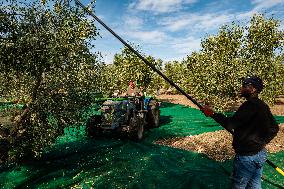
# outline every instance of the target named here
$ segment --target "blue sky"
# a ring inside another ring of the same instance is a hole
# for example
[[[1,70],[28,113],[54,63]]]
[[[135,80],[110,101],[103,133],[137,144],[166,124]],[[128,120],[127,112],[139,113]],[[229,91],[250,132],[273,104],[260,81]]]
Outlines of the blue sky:
[[[192,52],[200,50],[200,44],[201,40],[211,35],[217,34],[218,30],[222,25],[235,22],[245,25],[249,23],[249,18],[255,13],[264,13],[266,17],[274,17],[281,21],[281,25],[280,29],[284,29],[284,0],[217,0],[213,1],[205,0],[96,0],[95,14],[101,19],[120,36],[125,40],[131,44],[138,45],[142,52],[165,61],[181,60]],[[120,52],[123,45],[107,31],[98,24],[100,30],[101,38],[95,41],[96,51],[100,51],[104,57],[103,60],[107,63],[112,62],[114,54]],[[86,6],[92,0],[81,0]]]

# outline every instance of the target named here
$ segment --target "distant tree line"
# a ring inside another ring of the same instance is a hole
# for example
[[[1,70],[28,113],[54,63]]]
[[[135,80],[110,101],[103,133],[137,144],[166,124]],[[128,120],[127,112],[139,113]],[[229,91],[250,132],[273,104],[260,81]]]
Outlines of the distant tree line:
[[[265,89],[260,95],[264,100],[270,104],[274,103],[277,96],[284,93],[284,58],[283,48],[284,46],[284,31],[279,29],[279,21],[272,18],[266,19],[263,15],[255,15],[251,18],[249,26],[244,27],[234,24],[224,26],[220,28],[218,34],[214,36],[209,36],[201,41],[201,50],[193,53],[189,55],[182,61],[163,62],[160,60],[156,60],[152,57],[147,58],[170,79],[180,86],[183,90],[192,95],[199,101],[213,104],[218,110],[224,110],[230,107],[232,103],[239,100],[239,91],[242,78],[251,75],[257,75],[264,80]],[[172,87],[159,76],[151,70],[135,55],[127,49],[123,49],[121,54],[116,55],[113,64],[108,67],[113,70],[112,73],[117,73],[112,75],[111,80],[113,88],[118,88],[125,89],[128,79],[142,80],[145,87],[149,92],[154,94],[157,89],[171,89]],[[175,93],[177,92],[174,88],[171,92]]]

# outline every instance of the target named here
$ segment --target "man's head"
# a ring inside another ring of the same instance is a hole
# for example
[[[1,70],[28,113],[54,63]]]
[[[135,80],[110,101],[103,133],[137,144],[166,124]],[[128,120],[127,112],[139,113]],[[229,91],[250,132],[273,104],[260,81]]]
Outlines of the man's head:
[[[259,77],[255,76],[250,76],[245,78],[244,77],[242,84],[241,92],[241,96],[247,98],[254,94],[256,94],[256,95],[261,92],[264,86],[263,87],[263,82]]]

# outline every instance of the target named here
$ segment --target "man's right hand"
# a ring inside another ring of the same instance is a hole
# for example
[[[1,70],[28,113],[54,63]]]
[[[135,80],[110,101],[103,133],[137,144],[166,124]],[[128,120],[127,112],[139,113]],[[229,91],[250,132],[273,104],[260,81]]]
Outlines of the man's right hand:
[[[201,108],[201,110],[204,114],[206,117],[210,117],[214,115],[214,111],[209,107],[207,106],[203,106],[205,107]]]

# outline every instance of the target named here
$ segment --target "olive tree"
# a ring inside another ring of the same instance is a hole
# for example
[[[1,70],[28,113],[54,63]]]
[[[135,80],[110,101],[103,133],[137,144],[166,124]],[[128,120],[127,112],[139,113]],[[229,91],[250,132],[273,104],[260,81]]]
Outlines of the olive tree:
[[[151,87],[156,87],[153,81],[156,76],[155,72],[138,57],[132,51],[125,47],[121,52],[115,55],[113,64],[107,66],[107,69],[105,69],[105,79],[103,85],[108,86],[109,92],[107,93],[111,93],[115,90],[121,90],[121,92],[126,91],[129,81],[132,80],[135,82],[145,90],[152,92]],[[156,61],[153,57],[144,55],[149,62],[157,67],[161,66],[161,61],[159,60]]]
[[[99,90],[98,83],[98,79],[100,75],[100,67],[97,54],[91,52],[92,42],[98,34],[94,22],[89,19],[77,6],[70,7],[58,0],[52,1],[36,1],[29,4],[16,1],[12,1],[2,2],[0,9],[0,67],[1,71],[0,76],[1,80],[0,91],[1,95],[20,99],[23,103],[27,103],[29,107],[29,123],[22,128],[22,136],[18,142],[11,142],[11,146],[10,159],[17,160],[29,156],[38,156],[44,147],[54,142],[57,136],[63,133],[64,128],[68,125],[82,122],[80,110],[91,103],[92,93]]]
[[[284,80],[283,73],[283,42],[284,32],[278,29],[279,21],[272,19],[266,19],[261,15],[254,15],[251,19],[249,27],[244,27],[234,24],[225,26],[221,28],[216,36],[210,36],[201,42],[202,50],[199,52],[192,53],[184,62],[188,67],[189,78],[188,83],[196,98],[202,101],[207,101],[213,104],[218,109],[224,109],[231,106],[231,103],[239,99],[239,90],[242,78],[251,75],[257,75],[264,80],[265,88],[260,96],[268,102],[273,102],[276,96],[280,94],[283,89],[283,84]]]
[[[259,75],[264,81],[265,88],[261,95],[267,102],[272,103],[275,101],[275,97],[283,92],[284,74],[283,69],[284,65],[283,63],[284,59],[283,55],[284,41],[284,30],[279,30],[280,22],[273,19],[274,18],[265,19],[265,17],[261,15],[255,15],[251,20],[251,24],[248,26],[247,31],[243,44],[242,55],[243,61],[246,66],[246,71],[248,75]]]
[[[164,67],[164,71],[163,69],[165,75],[176,84],[182,88],[184,89],[184,91],[188,92],[189,89],[187,85],[187,75],[188,73],[187,68],[187,64],[186,64],[183,62],[175,61],[171,61],[173,62],[169,62],[165,63]],[[164,81],[163,84],[163,88],[166,89],[172,89],[172,87],[168,82]],[[177,93],[177,90],[175,89],[171,92],[173,93]]]

